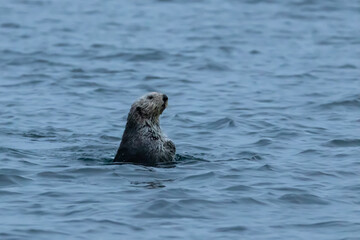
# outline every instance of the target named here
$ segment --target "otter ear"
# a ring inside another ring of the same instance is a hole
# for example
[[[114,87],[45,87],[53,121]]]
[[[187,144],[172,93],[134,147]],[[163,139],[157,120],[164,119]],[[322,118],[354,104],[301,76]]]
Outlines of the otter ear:
[[[141,117],[142,115],[142,111],[141,107],[137,106],[139,107],[136,107],[136,111],[138,112]]]

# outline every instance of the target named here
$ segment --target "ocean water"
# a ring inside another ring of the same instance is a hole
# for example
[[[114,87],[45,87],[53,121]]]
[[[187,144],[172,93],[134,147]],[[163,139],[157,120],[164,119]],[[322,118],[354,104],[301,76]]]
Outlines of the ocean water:
[[[356,0],[301,0],[279,1],[264,0],[154,1],[90,0],[86,1],[54,0],[0,0],[0,239],[305,239],[360,239],[360,2]],[[176,166],[169,168],[111,164],[121,139],[130,106],[136,98],[150,91],[164,92],[169,96],[169,106],[161,117],[161,127],[177,146]]]

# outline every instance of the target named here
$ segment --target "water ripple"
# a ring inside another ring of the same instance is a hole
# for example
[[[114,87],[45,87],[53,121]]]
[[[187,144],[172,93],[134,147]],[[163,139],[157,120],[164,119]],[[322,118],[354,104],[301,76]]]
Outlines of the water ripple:
[[[360,139],[335,139],[326,143],[325,145],[329,147],[359,147],[360,145]]]
[[[317,196],[312,194],[296,194],[292,193],[290,194],[286,194],[280,197],[279,199],[285,202],[293,204],[308,204],[325,205],[329,204],[328,201],[323,200]]]
[[[360,37],[358,19],[360,8],[359,1],[325,1],[303,0],[275,1],[254,0],[238,1],[194,1],[168,0],[138,1],[2,0],[0,7],[0,153],[1,239],[143,239],[268,239],[349,239],[359,237],[360,145],[359,131],[360,115],[359,53]],[[121,140],[129,109],[134,100],[148,91],[165,92],[169,98],[169,105],[160,118],[162,128],[175,143],[177,150],[175,163],[153,167],[130,164],[113,164],[112,160]]]

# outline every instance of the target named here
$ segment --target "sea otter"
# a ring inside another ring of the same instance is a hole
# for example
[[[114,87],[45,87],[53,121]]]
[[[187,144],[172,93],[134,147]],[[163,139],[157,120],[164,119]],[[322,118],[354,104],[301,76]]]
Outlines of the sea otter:
[[[160,164],[167,163],[174,161],[174,158],[176,150],[175,144],[161,131],[159,119],[160,116],[167,106],[168,102],[168,97],[164,94],[155,92],[151,92],[141,97],[132,104],[130,111],[128,115],[126,127],[122,137],[122,141],[115,157],[114,162],[129,162],[152,166]]]

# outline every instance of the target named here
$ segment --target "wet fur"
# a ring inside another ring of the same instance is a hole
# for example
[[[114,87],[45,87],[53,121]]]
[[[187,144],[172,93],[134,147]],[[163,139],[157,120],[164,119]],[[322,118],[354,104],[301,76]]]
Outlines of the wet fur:
[[[121,143],[114,160],[116,162],[130,162],[148,165],[154,165],[173,161],[174,159],[176,149],[174,143],[163,134],[160,127],[159,117],[167,106],[167,101],[163,100],[163,94],[154,92],[145,95],[133,103],[129,112],[126,126]],[[151,95],[152,99],[148,99]]]

